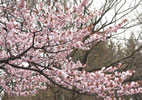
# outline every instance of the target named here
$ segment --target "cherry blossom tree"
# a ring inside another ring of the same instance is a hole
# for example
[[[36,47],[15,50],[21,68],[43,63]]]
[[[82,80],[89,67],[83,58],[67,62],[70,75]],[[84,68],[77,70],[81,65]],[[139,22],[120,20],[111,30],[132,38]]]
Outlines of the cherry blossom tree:
[[[87,72],[84,70],[81,71],[77,69],[86,67],[86,65],[79,62],[73,62],[71,57],[68,56],[75,48],[79,49],[88,50],[91,48],[92,43],[96,43],[105,41],[110,35],[114,33],[124,25],[127,23],[127,19],[123,19],[118,24],[104,28],[102,33],[100,30],[96,31],[92,30],[95,24],[91,24],[93,19],[103,15],[105,11],[103,7],[101,10],[90,11],[88,10],[84,15],[84,9],[89,1],[90,0],[83,0],[80,4],[70,8],[65,8],[61,3],[57,2],[54,3],[54,6],[50,5],[47,5],[43,2],[39,2],[36,7],[31,10],[25,0],[18,0],[11,2],[7,3],[6,0],[3,1],[1,0],[0,7],[0,70],[1,68],[0,82],[1,90],[3,90],[10,95],[14,95],[18,96],[23,95],[32,95],[36,93],[37,89],[46,89],[46,84],[50,85],[55,84],[67,90],[88,95],[95,95],[106,100],[122,99],[120,97],[124,95],[130,95],[140,93],[142,92],[141,81],[133,82],[124,82],[135,72],[130,70],[121,72],[117,71],[122,65],[120,63],[116,66],[103,67],[102,69],[92,72]]]

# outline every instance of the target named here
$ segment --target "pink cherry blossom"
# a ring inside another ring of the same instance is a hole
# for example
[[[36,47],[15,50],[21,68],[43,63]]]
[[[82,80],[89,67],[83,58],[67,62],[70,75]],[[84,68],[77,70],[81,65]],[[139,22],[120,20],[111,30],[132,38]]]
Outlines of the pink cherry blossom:
[[[108,35],[112,34],[122,27],[122,25],[126,23],[126,19],[122,20],[122,22],[115,26],[111,26],[110,28],[106,28],[102,35],[100,31],[92,34],[93,25],[86,25],[86,22],[90,24],[90,20],[95,16],[99,16],[104,11],[100,11],[90,12],[84,16],[83,12],[83,8],[90,0],[83,0],[80,5],[74,7],[66,12],[62,8],[64,7],[59,3],[55,3],[55,6],[58,7],[58,11],[56,11],[50,6],[45,5],[43,1],[36,5],[40,9],[33,8],[32,11],[28,8],[25,0],[19,0],[14,6],[13,4],[14,11],[10,14],[14,15],[8,18],[0,14],[0,51],[0,69],[2,70],[3,74],[0,75],[0,84],[5,92],[9,95],[23,96],[36,94],[37,89],[47,89],[47,84],[50,85],[55,84],[63,88],[80,93],[84,93],[92,95],[96,95],[107,100],[115,100],[115,93],[116,91],[118,96],[129,95],[138,93],[142,92],[141,86],[142,82],[137,82],[123,83],[126,79],[130,77],[134,72],[129,70],[121,72],[116,71],[121,67],[121,63],[117,66],[111,66],[107,68],[104,67],[100,70],[92,72],[87,72],[84,70],[80,71],[77,69],[87,67],[79,61],[74,63],[68,55],[75,49],[89,50],[91,45],[95,42],[105,41]],[[11,6],[7,5],[7,9]],[[84,40],[85,37],[89,37],[88,38]]]

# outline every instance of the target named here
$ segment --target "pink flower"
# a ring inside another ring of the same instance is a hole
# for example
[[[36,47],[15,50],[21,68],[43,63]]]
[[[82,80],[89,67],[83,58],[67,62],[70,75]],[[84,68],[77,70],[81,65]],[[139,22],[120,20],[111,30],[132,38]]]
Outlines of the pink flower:
[[[88,0],[83,0],[81,4],[82,6],[86,6],[86,5],[88,2]]]
[[[25,0],[21,0],[21,1],[18,7],[19,8],[21,9],[24,8],[24,4]]]

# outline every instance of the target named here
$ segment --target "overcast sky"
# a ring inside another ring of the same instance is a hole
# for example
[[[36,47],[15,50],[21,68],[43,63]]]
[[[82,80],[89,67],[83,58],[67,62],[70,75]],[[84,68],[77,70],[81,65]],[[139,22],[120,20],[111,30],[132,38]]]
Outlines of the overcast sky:
[[[129,29],[125,32],[121,33],[123,34],[117,35],[117,38],[119,36],[121,38],[127,38],[127,40],[130,36],[130,33],[134,32],[135,35],[138,36],[138,34],[141,30],[140,26],[136,26],[138,27],[134,27]],[[135,17],[139,15],[138,14],[142,13],[142,12],[140,5],[137,9],[126,16],[125,15],[124,19],[127,18],[128,20],[128,22],[126,23],[128,23],[135,18],[137,18]],[[124,10],[135,5],[135,0],[126,0],[126,2],[124,6],[123,6],[121,10]],[[93,7],[96,8],[100,8],[102,4],[103,5],[105,1],[106,0],[94,0],[92,7],[93,9]],[[113,10],[109,12],[106,16],[108,20],[112,18],[115,8]],[[116,9],[120,7],[119,6],[121,6],[124,1],[125,3],[125,0],[121,0],[122,2],[118,5],[117,4]],[[136,3],[140,2],[138,1],[140,0],[136,0]],[[122,31],[120,30],[117,32],[119,33]],[[137,23],[135,22],[131,24]]]

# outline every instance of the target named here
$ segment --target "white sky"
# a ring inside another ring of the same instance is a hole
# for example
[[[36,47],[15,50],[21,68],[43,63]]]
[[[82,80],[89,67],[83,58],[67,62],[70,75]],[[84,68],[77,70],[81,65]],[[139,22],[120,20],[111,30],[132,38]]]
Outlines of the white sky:
[[[127,31],[115,36],[116,37],[124,38],[128,39],[129,38],[131,34],[130,33],[134,32],[135,36],[138,37],[138,32],[139,34],[141,30],[140,26],[136,26],[138,27],[134,27],[127,30]],[[122,19],[128,18],[126,19],[128,19],[128,24],[133,18],[137,18],[135,17],[139,15],[138,14],[142,13],[141,7],[140,5],[137,9],[130,13]],[[134,6],[135,2],[135,0],[126,0],[126,1],[125,5],[123,6],[121,10],[124,10],[130,7]],[[102,4],[103,5],[105,1],[106,0],[94,0],[93,5],[94,8],[100,8]],[[106,15],[106,16],[108,20],[112,18],[113,14],[114,11],[113,11],[115,8],[107,14]],[[121,6],[122,3],[125,2],[125,0],[121,0],[121,2],[116,8],[116,9],[120,6]],[[136,3],[140,2],[138,1],[140,0],[136,0]],[[118,33],[122,32],[120,30],[119,29]]]

